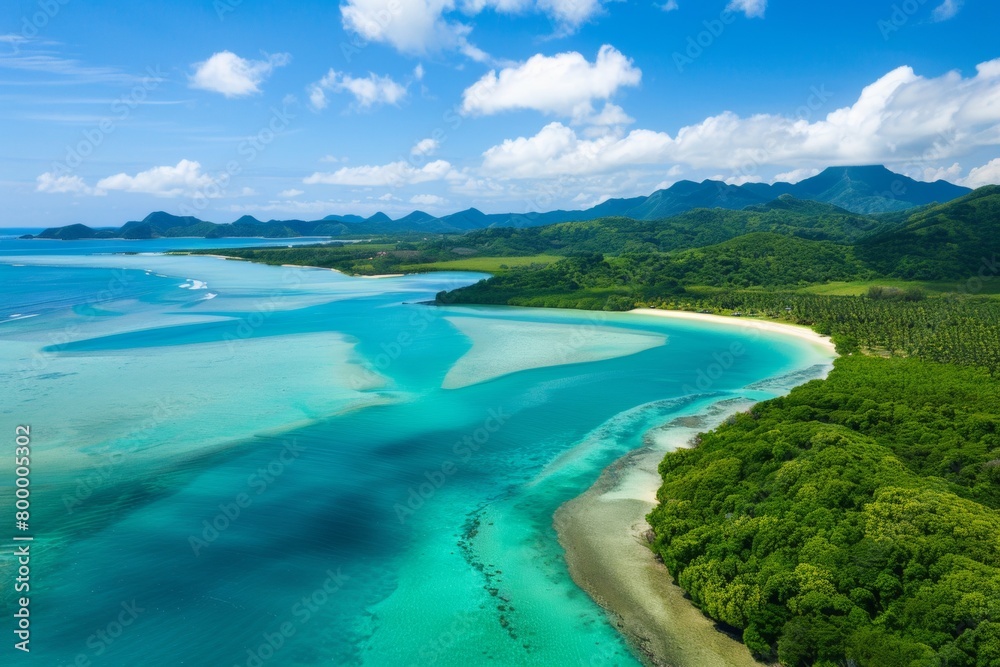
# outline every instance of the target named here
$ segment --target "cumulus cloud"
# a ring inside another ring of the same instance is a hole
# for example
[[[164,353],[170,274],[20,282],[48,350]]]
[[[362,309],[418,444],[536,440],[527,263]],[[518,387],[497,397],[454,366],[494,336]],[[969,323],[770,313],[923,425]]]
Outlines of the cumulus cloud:
[[[586,122],[591,125],[600,126],[609,126],[628,125],[634,123],[634,119],[628,116],[621,107],[611,103],[605,103],[601,112],[587,118]]]
[[[963,179],[962,184],[968,187],[976,188],[993,184],[1000,184],[1000,158],[997,158],[982,166],[972,169],[967,177]]]
[[[749,18],[763,18],[767,7],[767,0],[731,0],[727,7],[727,11],[742,12]]]
[[[357,108],[365,109],[382,104],[396,104],[407,95],[407,87],[398,83],[388,76],[380,76],[370,72],[367,77],[359,78],[331,69],[322,79],[310,86],[309,91],[310,105],[317,111],[327,107],[326,91],[353,95]]]
[[[447,203],[448,199],[432,194],[418,194],[411,197],[409,201],[413,204],[429,206],[439,206]]]
[[[508,140],[484,152],[482,167],[488,173],[507,178],[537,178],[552,175],[585,175],[631,166],[662,163],[668,159],[672,141],[667,134],[645,130],[635,130],[625,135],[612,132],[600,137],[589,139],[579,137],[573,129],[558,122],[552,122],[533,137]]]
[[[36,191],[45,193],[62,194],[92,195],[99,196],[106,194],[102,189],[89,187],[80,176],[72,175],[58,175],[51,172],[46,172],[36,177]]]
[[[443,15],[456,9],[454,0],[348,0],[340,6],[344,28],[357,34],[368,41],[386,43],[403,53],[417,55],[439,50],[461,49],[469,44],[465,37],[472,28],[459,22],[445,19]]]
[[[604,0],[460,0],[347,0],[340,5],[343,27],[368,41],[388,44],[404,54],[417,55],[444,50],[456,50],[475,60],[485,62],[490,57],[470,42],[468,36],[473,28],[465,20],[487,9],[506,14],[541,13],[552,19],[559,34],[568,34],[603,11]]]
[[[506,111],[529,109],[571,118],[576,122],[586,122],[594,113],[593,101],[608,100],[622,87],[639,85],[642,72],[633,65],[632,61],[609,44],[600,48],[595,61],[591,64],[580,52],[568,52],[550,56],[538,54],[519,64],[489,72],[463,92],[462,112],[471,115],[490,115]]]
[[[411,155],[420,156],[426,156],[433,155],[440,146],[440,141],[433,138],[426,138],[417,142],[411,149]]]
[[[604,0],[465,0],[462,4],[462,8],[466,13],[475,14],[486,8],[490,8],[499,13],[516,14],[531,12],[544,14],[556,23],[559,33],[564,34],[571,32],[603,11]]]
[[[932,79],[919,76],[909,67],[897,68],[865,88],[853,105],[832,111],[824,118],[811,122],[805,118],[764,113],[743,118],[728,111],[680,129],[675,136],[652,130],[635,130],[627,134],[613,128],[599,136],[582,138],[560,122],[551,123],[534,136],[507,140],[483,153],[483,167],[490,172],[516,178],[564,174],[600,173],[630,165],[680,163],[696,168],[744,170],[770,165],[804,168],[851,164],[927,162],[953,158],[981,147],[1000,145],[1000,59],[980,64],[975,76],[964,78],[956,71]]]
[[[211,176],[202,172],[200,162],[183,159],[174,166],[158,166],[131,176],[125,173],[121,173],[101,179],[97,184],[97,189],[149,194],[161,197],[192,196],[200,193],[206,196],[220,196],[214,180]]]
[[[962,6],[964,0],[944,0],[941,4],[934,9],[932,13],[932,17],[935,22],[941,22],[946,21],[952,18],[958,13]]]
[[[600,13],[602,9],[602,2],[598,0],[541,0],[535,4],[538,9],[549,16],[561,26],[563,32],[570,32]]]
[[[908,173],[913,179],[929,182],[933,182],[939,180],[944,180],[956,183],[961,180],[962,168],[957,161],[948,167],[928,167],[911,169]]]
[[[663,11],[668,12],[679,10],[679,6],[677,0],[666,0],[660,7]]]
[[[441,180],[453,177],[454,171],[450,163],[443,160],[436,160],[419,167],[404,161],[398,161],[383,165],[369,165],[354,167],[344,167],[334,172],[317,172],[304,179],[305,184],[324,184],[354,186],[386,186],[397,187]]]
[[[802,168],[776,174],[772,182],[790,183],[794,184],[817,175],[821,172],[819,168]]]
[[[220,93],[229,98],[245,96],[261,92],[260,84],[269,77],[274,69],[288,64],[292,58],[287,52],[267,56],[265,60],[250,60],[242,58],[229,51],[223,51],[214,54],[206,60],[195,64],[195,71],[189,78],[190,87]]]
[[[288,198],[292,198],[300,196],[305,192],[299,189],[291,188],[293,189],[287,189],[280,192],[278,194],[279,197]]]

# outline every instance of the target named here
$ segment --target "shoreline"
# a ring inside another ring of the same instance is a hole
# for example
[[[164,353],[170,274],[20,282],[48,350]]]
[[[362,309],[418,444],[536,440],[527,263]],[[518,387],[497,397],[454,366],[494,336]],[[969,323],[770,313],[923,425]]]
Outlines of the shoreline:
[[[560,506],[554,517],[554,524],[572,579],[607,612],[612,623],[644,664],[657,667],[761,667],[741,641],[719,630],[716,624],[692,604],[664,566],[648,547],[647,532],[651,529],[645,517],[657,505],[652,499],[661,482],[656,468],[667,451],[688,445],[697,433],[718,426],[729,416],[746,409],[752,402],[724,399],[708,408],[709,416],[696,427],[683,425],[689,417],[679,417],[667,425],[670,443],[666,448],[649,443],[625,455],[609,466],[586,492]]]
[[[707,323],[723,324],[729,326],[741,326],[746,329],[793,336],[821,346],[835,355],[836,351],[835,346],[830,337],[818,333],[807,326],[746,317],[739,317],[699,313],[688,311],[642,308],[625,311],[629,314],[650,316]]]
[[[740,639],[725,633],[693,604],[648,546],[646,515],[656,506],[655,495],[662,482],[657,467],[667,452],[690,445],[696,434],[715,428],[733,414],[746,410],[756,402],[748,399],[728,398],[717,401],[693,416],[680,416],[648,434],[643,446],[626,454],[604,469],[595,483],[583,493],[560,506],[552,519],[570,574],[576,584],[608,613],[611,621],[645,664],[657,667],[759,667],[764,663],[757,662]],[[690,312],[638,309],[629,313],[738,326],[805,339],[836,357],[833,341],[808,328],[795,325]]]
[[[194,257],[208,257],[232,261],[241,261],[264,266],[278,266],[282,268],[309,269],[329,271],[353,278],[378,279],[404,277],[408,274],[392,274],[362,275],[346,273],[336,268],[296,264],[289,264],[273,265],[234,256],[213,254],[173,253],[174,254],[181,254]]]

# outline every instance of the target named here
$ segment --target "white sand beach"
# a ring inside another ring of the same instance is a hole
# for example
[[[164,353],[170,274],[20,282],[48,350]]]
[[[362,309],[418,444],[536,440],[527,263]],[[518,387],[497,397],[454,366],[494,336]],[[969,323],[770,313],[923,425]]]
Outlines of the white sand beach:
[[[760,332],[767,332],[793,336],[810,341],[824,347],[835,354],[835,346],[829,337],[820,334],[805,326],[744,317],[725,316],[684,311],[643,308],[627,311],[631,314],[660,317],[673,319],[716,323],[731,326],[735,326]]]

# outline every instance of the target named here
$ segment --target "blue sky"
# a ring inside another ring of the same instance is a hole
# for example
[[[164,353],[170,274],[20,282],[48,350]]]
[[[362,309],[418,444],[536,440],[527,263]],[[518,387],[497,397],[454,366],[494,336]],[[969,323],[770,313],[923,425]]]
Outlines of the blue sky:
[[[159,209],[226,223],[246,213],[262,218],[315,218],[334,213],[402,215],[415,209],[441,214],[474,206],[488,212],[584,208],[610,197],[645,195],[680,179],[720,178],[729,182],[799,180],[828,165],[879,163],[925,181],[941,178],[973,186],[1000,181],[1000,52],[994,31],[1000,23],[1000,3],[984,0],[900,0],[811,3],[789,0],[669,0],[654,3],[589,0],[377,0],[281,3],[252,0],[181,0],[159,4],[72,0],[15,1],[0,23],[0,226],[117,225]]]

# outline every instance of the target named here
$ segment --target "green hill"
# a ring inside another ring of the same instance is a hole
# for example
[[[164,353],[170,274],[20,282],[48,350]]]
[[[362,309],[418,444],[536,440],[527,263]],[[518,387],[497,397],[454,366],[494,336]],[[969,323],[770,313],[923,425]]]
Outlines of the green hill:
[[[909,216],[902,227],[878,235],[859,244],[858,255],[872,268],[884,275],[917,280],[938,280],[972,278],[985,268],[991,276],[1000,272],[996,264],[996,255],[1000,250],[1000,186],[987,186],[946,204],[925,208]]]
[[[808,199],[830,203],[858,213],[874,213],[903,210],[935,202],[947,202],[968,193],[970,189],[940,180],[932,183],[917,181],[904,175],[895,173],[880,165],[830,167],[818,175],[790,186],[788,192],[801,199]],[[781,187],[781,183],[771,187]]]
[[[464,237],[464,245],[480,248],[485,255],[513,255],[517,254],[595,252],[615,255],[630,252],[662,252],[708,246],[754,232],[770,232],[807,239],[851,243],[893,225],[868,216],[858,215],[829,204],[798,200],[787,194],[770,203],[754,205],[741,210],[696,208],[661,220],[640,220],[632,218],[612,217],[582,222],[571,222],[532,228],[492,228],[471,232]]]
[[[810,241],[771,232],[747,234],[716,245],[683,251],[673,254],[664,270],[668,276],[675,278],[683,284],[740,287],[765,286],[770,287],[844,280],[864,280],[875,276],[855,256],[853,248],[826,241]]]

